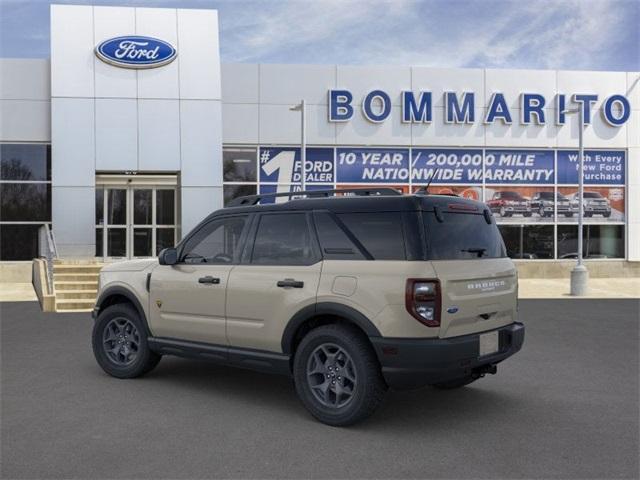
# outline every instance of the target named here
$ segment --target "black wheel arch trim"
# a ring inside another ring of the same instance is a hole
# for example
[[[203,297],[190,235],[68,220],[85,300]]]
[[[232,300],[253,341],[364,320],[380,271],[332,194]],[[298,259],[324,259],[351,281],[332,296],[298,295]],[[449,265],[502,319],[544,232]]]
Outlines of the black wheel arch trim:
[[[151,332],[147,320],[145,312],[139,300],[136,295],[126,288],[122,286],[112,286],[104,290],[97,299],[92,315],[95,320],[102,309],[102,305],[106,299],[115,296],[123,296],[133,305],[140,317],[147,335],[147,337],[151,336]]]
[[[306,306],[296,313],[289,321],[284,331],[282,338],[281,345],[283,353],[290,355],[293,351],[295,337],[298,330],[304,323],[313,318],[322,315],[338,316],[354,324],[364,331],[367,336],[372,337],[381,337],[382,335],[378,329],[367,317],[357,310],[346,305],[332,302],[321,302],[315,304]]]

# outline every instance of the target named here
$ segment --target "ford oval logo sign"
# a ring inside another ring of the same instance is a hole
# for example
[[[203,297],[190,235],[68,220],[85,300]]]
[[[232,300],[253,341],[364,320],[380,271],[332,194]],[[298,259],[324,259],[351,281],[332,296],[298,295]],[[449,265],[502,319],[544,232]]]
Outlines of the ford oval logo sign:
[[[140,36],[123,36],[106,40],[99,44],[95,49],[96,56],[105,62],[118,67],[138,69],[151,68],[159,67],[167,64],[174,60],[177,55],[176,49],[170,44],[162,40],[150,37]]]

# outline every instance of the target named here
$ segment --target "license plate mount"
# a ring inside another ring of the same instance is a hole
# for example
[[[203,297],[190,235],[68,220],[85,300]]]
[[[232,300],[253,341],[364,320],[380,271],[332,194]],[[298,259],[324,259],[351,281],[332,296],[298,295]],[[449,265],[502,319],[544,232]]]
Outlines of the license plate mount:
[[[499,351],[499,331],[493,331],[485,333],[479,335],[479,357],[482,357],[493,354]]]

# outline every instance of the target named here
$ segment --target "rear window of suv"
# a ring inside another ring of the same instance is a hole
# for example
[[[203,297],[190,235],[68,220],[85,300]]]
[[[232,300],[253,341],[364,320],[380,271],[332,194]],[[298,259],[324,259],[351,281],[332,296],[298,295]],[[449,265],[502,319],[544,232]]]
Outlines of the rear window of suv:
[[[428,258],[432,260],[451,260],[497,258],[506,257],[506,250],[500,233],[494,221],[488,224],[483,214],[444,212],[440,214],[442,221],[437,218],[434,212],[424,212],[423,216],[427,241]]]

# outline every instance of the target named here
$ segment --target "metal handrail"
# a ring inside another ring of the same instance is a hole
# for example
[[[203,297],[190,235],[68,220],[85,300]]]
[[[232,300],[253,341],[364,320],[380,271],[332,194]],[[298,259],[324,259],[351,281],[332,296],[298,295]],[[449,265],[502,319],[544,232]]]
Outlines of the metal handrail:
[[[53,277],[53,267],[54,259],[58,258],[57,248],[54,235],[48,224],[44,223],[40,228],[39,237],[39,255],[47,260],[47,282],[49,291],[53,293],[54,286]]]

